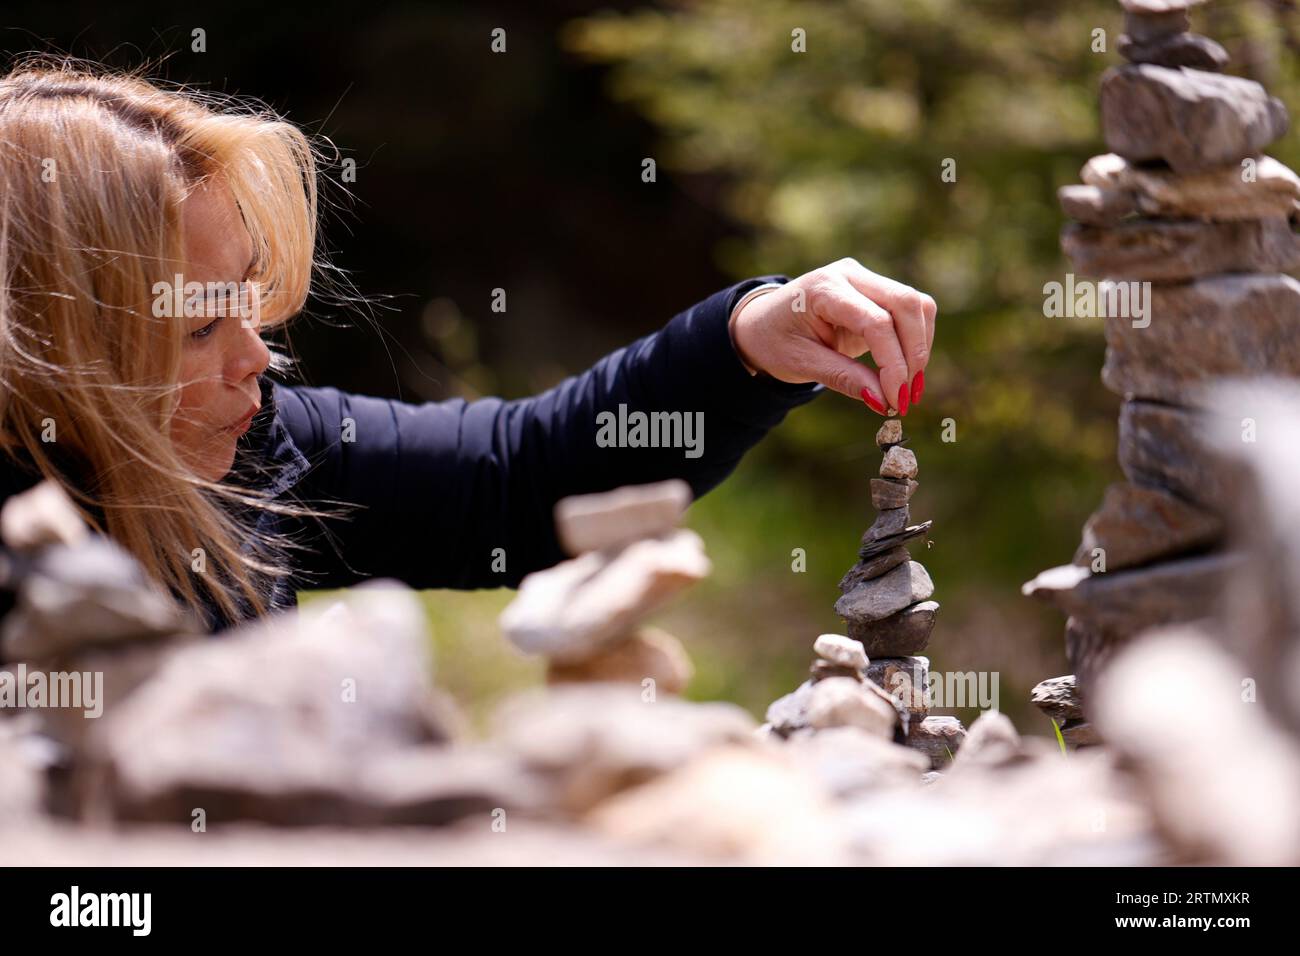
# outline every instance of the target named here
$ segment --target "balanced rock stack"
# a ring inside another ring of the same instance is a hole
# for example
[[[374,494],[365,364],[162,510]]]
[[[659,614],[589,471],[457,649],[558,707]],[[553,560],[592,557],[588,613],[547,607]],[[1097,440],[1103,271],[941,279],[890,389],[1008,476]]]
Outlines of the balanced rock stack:
[[[884,456],[879,477],[871,480],[871,498],[879,517],[864,534],[857,563],[844,575],[835,609],[846,621],[848,636],[825,634],[816,640],[810,681],[774,703],[766,715],[772,732],[781,737],[828,728],[850,711],[861,716],[856,724],[926,753],[934,768],[949,762],[966,733],[957,718],[928,715],[929,659],[918,654],[927,646],[939,605],[930,599],[934,586],[924,566],[911,560],[905,542],[925,534],[932,522],[910,525],[909,501],[918,486],[916,456],[905,444],[900,420],[890,419],[883,424],[875,438]]]
[[[928,753],[935,767],[947,762],[958,749],[966,731],[955,717],[928,715],[929,659],[920,655],[929,642],[939,604],[930,599],[935,588],[923,564],[912,560],[905,543],[926,534],[933,522],[910,523],[910,499],[918,487],[916,454],[907,448],[900,419],[888,419],[877,432],[876,442],[884,457],[877,478],[870,479],[871,499],[878,516],[864,534],[856,563],[843,577],[835,610],[845,621],[849,638],[860,641],[870,661],[868,676],[903,703],[907,717],[903,727],[907,744]]]
[[[640,625],[643,619],[680,591],[706,576],[712,569],[698,534],[677,526],[693,495],[688,484],[679,479],[660,483],[620,488],[610,492],[564,498],[555,505],[555,518],[560,543],[572,559],[524,577],[515,600],[502,612],[499,622],[507,638],[525,653],[544,655],[548,660],[548,683],[578,682],[629,682],[669,693],[681,693],[694,671],[681,642],[664,631]]]
[[[1300,283],[1283,273],[1300,267],[1300,244],[1291,226],[1300,203],[1300,176],[1261,152],[1288,130],[1287,109],[1257,82],[1220,73],[1229,58],[1221,46],[1188,30],[1191,0],[1123,0],[1126,32],[1118,48],[1131,63],[1109,69],[1101,81],[1101,119],[1109,153],[1092,159],[1082,168],[1083,185],[1063,187],[1058,198],[1075,223],[1065,226],[1061,245],[1080,273],[1104,280],[1096,300],[1130,307],[1106,310],[1104,385],[1124,398],[1119,425],[1119,460],[1128,482],[1112,486],[1086,525],[1073,564],[1045,571],[1022,589],[1055,604],[1067,614],[1066,645],[1084,706],[1096,674],[1117,648],[1148,627],[1212,616],[1224,577],[1240,558],[1222,549],[1224,514],[1234,492],[1234,475],[1199,439],[1200,410],[1210,407],[1205,388],[1211,379],[1300,375]],[[1150,292],[1144,316],[1134,309],[1145,286]]]

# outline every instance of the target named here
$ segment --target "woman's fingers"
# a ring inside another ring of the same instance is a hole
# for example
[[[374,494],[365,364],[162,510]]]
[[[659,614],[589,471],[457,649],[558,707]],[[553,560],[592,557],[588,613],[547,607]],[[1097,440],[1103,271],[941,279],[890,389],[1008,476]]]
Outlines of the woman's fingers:
[[[898,323],[893,315],[849,281],[844,272],[834,269],[828,273],[810,299],[815,314],[828,324],[846,329],[864,340],[879,370],[878,379],[886,407],[896,407],[900,414],[905,414],[911,402],[911,373],[897,329]],[[919,326],[921,341],[924,341],[924,324]],[[916,314],[921,315],[918,301]],[[862,397],[855,392],[852,397]],[[862,363],[852,362],[863,368]],[[825,381],[828,387],[836,387]]]
[[[858,361],[834,350],[822,348],[812,360],[814,379],[831,389],[856,400],[862,401],[879,414],[885,415],[893,403],[883,398],[883,389],[878,372]]]
[[[844,260],[844,274],[848,282],[861,293],[885,308],[891,315],[895,334],[907,366],[905,377],[908,384],[908,396],[898,401],[899,411],[905,413],[908,403],[919,400],[924,381],[923,372],[928,362],[933,341],[933,328],[937,307],[932,298],[900,282],[873,272],[852,259]]]

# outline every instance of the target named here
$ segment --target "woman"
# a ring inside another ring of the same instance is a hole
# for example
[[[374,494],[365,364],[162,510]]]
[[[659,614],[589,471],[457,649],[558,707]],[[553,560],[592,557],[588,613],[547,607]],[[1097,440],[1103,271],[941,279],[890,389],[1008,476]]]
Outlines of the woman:
[[[718,483],[785,413],[828,387],[886,414],[921,401],[936,309],[932,299],[846,259],[791,280],[779,275],[750,279],[717,292],[587,371],[532,399],[412,404],[271,382],[290,360],[270,351],[262,336],[299,313],[308,294],[317,246],[317,160],[308,138],[275,115],[83,66],[33,60],[0,80],[0,268],[0,501],[45,476],[64,484],[93,528],[110,536],[139,560],[148,574],[213,629],[292,604],[300,587],[341,587],[371,576],[397,577],[415,587],[515,586],[525,574],[560,560],[551,507],[562,496],[675,477],[689,481],[697,497]],[[681,412],[705,423],[701,453],[596,442],[598,415],[624,412]],[[853,360],[870,349],[880,371]]]

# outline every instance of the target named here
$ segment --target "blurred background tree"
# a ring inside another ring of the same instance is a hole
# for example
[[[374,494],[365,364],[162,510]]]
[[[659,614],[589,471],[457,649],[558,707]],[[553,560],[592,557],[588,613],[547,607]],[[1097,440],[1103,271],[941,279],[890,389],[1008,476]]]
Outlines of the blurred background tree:
[[[792,276],[847,255],[936,296],[940,323],[924,403],[906,419],[922,472],[913,514],[935,520],[931,547],[922,554],[943,605],[929,653],[936,670],[999,671],[1001,704],[1024,731],[1051,732],[1026,697],[1037,680],[1066,672],[1060,616],[1019,596],[1019,583],[1072,555],[1082,524],[1118,471],[1114,457],[1116,400],[1099,385],[1103,343],[1099,322],[1042,317],[1043,284],[1064,277],[1055,194],[1102,145],[1096,119],[1097,80],[1116,55],[1123,14],[1114,0],[958,2],[954,0],[716,0],[653,5],[621,0],[448,0],[435,4],[319,0],[309,8],[238,0],[186,5],[147,1],[105,14],[97,0],[9,0],[0,19],[3,52],[61,51],[215,90],[256,96],[337,145],[326,236],[335,260],[372,304],[370,310],[314,300],[292,336],[308,382],[409,400],[533,394],[740,277],[774,271]],[[831,608],[872,512],[867,485],[879,462],[872,438],[880,418],[844,398],[828,394],[793,414],[688,515],[716,563],[714,576],[659,617],[689,645],[699,670],[690,696],[734,699],[757,713],[804,678],[816,634],[841,628]],[[539,667],[505,647],[494,621],[513,591],[428,594],[442,682],[478,715],[507,689],[540,679]],[[1228,46],[1234,72],[1254,77],[1295,108],[1299,27],[1294,2],[1241,0],[1198,8],[1192,25]],[[509,54],[489,52],[493,28],[508,29]],[[493,288],[509,290],[508,314],[489,311]],[[658,182],[641,182],[641,160],[657,159]],[[1271,152],[1296,166],[1294,136]],[[792,549],[807,552],[807,572],[791,572]],[[806,53],[791,51],[793,30],[805,31]],[[355,180],[343,179],[341,160],[356,160]],[[956,442],[940,441],[945,419],[955,425]],[[193,29],[205,30],[206,49],[192,49]]]

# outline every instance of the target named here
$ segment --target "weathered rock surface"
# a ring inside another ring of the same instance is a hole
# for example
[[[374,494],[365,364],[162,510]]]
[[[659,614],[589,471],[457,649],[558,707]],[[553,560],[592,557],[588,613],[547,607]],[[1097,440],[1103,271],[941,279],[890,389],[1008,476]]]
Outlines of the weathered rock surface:
[[[1091,568],[1099,559],[1105,562],[1100,567],[1106,571],[1116,571],[1204,549],[1220,541],[1224,533],[1223,522],[1218,516],[1159,489],[1141,487],[1126,483],[1115,483],[1107,488],[1102,505],[1087,521],[1073,564]]]
[[[933,522],[928,520],[917,525],[909,526],[897,534],[885,536],[875,540],[865,540],[859,550],[858,555],[861,562],[867,562],[879,555],[891,551],[912,539],[924,535],[930,528]]]
[[[927,716],[922,720],[913,724],[906,739],[907,746],[914,748],[927,756],[930,760],[932,768],[937,769],[948,766],[959,751],[965,737],[966,732],[957,718],[950,716]]]
[[[1117,43],[1117,49],[1121,56],[1133,63],[1146,63],[1169,68],[1186,67],[1206,71],[1221,72],[1231,60],[1226,50],[1220,44],[1209,38],[1195,33],[1184,33],[1146,41],[1137,39],[1130,34],[1121,35]]]
[[[1083,720],[1084,714],[1075,676],[1071,674],[1042,681],[1034,687],[1031,693],[1031,702],[1059,725],[1074,720]]]
[[[892,738],[898,718],[894,704],[860,682],[847,678],[832,678],[814,683],[808,705],[808,725],[815,729],[842,727],[855,727],[888,740]]]
[[[619,550],[590,552],[524,578],[514,601],[501,613],[499,623],[507,638],[524,652],[544,655],[563,662],[581,661],[635,628],[641,619],[691,584],[705,577],[712,568],[697,534],[684,528],[664,536],[638,540]]]
[[[1188,406],[1205,406],[1204,389],[1208,379],[1272,374],[1300,377],[1300,282],[1286,275],[1227,275],[1205,278],[1189,283],[1153,286],[1148,326],[1135,328],[1130,318],[1107,317],[1105,328],[1108,346],[1102,378],[1106,387],[1122,396]]]
[[[1101,116],[1104,135],[1110,150],[1134,162],[1165,161],[1179,173],[1195,172],[1240,161],[1259,152],[1286,133],[1289,121],[1285,106],[1255,81],[1214,73],[1141,64],[1110,68],[1103,76],[1101,86]]]
[[[548,666],[547,677],[548,683],[598,682],[605,681],[624,682],[642,685],[645,680],[652,680],[657,691],[676,694],[683,691],[693,675],[694,668],[683,644],[674,636],[658,628],[642,627],[628,637],[615,641],[591,657],[579,661],[567,663],[552,660]]]
[[[874,554],[872,557],[858,562],[846,572],[839,585],[841,593],[851,590],[863,582],[879,577],[910,559],[910,555],[906,547],[896,546],[888,550]]]
[[[554,511],[557,533],[565,552],[572,556],[607,548],[617,548],[643,538],[654,537],[671,532],[677,525],[693,498],[690,485],[679,479],[643,485],[626,486],[602,493],[567,497],[557,502]]]
[[[1134,484],[1162,488],[1217,513],[1226,513],[1240,485],[1240,476],[1232,466],[1207,450],[1201,437],[1202,417],[1195,411],[1162,404],[1135,400],[1122,403],[1119,423],[1118,461],[1125,475]]]
[[[894,445],[887,448],[880,470],[880,476],[884,478],[905,479],[916,479],[918,472],[917,461],[915,455],[910,449],[898,445]]]
[[[906,657],[918,654],[926,648],[933,630],[939,605],[936,601],[922,601],[880,620],[865,622],[854,620],[848,622],[848,636],[863,643],[869,658],[896,657]]]
[[[796,863],[823,865],[847,862],[834,808],[826,790],[784,751],[734,747],[716,747],[661,777],[604,801],[585,818],[596,831],[626,843],[678,850],[717,859],[755,864]]]
[[[814,643],[814,652],[823,659],[832,663],[858,671],[864,671],[868,665],[868,658],[860,642],[835,634],[821,634]]]
[[[883,619],[913,604],[928,599],[935,589],[924,565],[914,561],[909,561],[880,577],[863,583],[840,597],[834,609],[851,624],[865,624]]]
[[[900,702],[914,720],[924,719],[929,710],[929,659],[923,656],[896,658],[878,658],[870,662],[867,671],[867,677]]]
[[[870,483],[872,504],[877,510],[904,509],[918,486],[917,481],[909,479],[902,480],[874,478]]]
[[[863,535],[862,542],[864,546],[883,540],[891,539],[896,537],[908,528],[910,518],[908,506],[904,506],[880,511],[876,519]]]
[[[1243,560],[1239,553],[1219,552],[1206,555],[1155,564],[1144,568],[1094,574],[1078,565],[1066,565],[1044,571],[1022,587],[1022,593],[1049,601],[1066,613],[1101,628],[1132,634],[1156,625],[1193,620],[1211,616],[1218,610],[1219,592],[1227,576]]]
[[[1218,222],[1132,220],[1108,227],[1069,223],[1062,231],[1062,247],[1079,273],[1093,277],[1158,282],[1180,281],[1221,273],[1276,273],[1300,268],[1300,244],[1287,219],[1276,217],[1267,219]]]
[[[904,440],[901,419],[887,419],[878,429],[875,440],[879,448],[883,451],[887,451],[890,447],[900,444]]]
[[[691,703],[669,696],[660,696],[652,703],[645,702],[638,688],[614,684],[565,685],[507,700],[493,717],[493,739],[525,768],[547,782],[559,807],[574,813],[583,813],[608,796],[677,768],[712,746],[731,743],[755,745],[753,719],[739,707],[725,702]]]
[[[1067,185],[1058,189],[1058,202],[1067,216],[1079,222],[1096,226],[1108,226],[1116,224],[1126,217],[1138,212],[1137,202],[1131,194],[1123,191],[1088,185]]]
[[[1091,158],[1080,171],[1083,183],[1104,191],[1129,197],[1140,214],[1156,218],[1224,221],[1290,217],[1295,211],[1300,195],[1300,177],[1285,165],[1268,156],[1252,158],[1254,167],[1249,176],[1242,164],[1224,166],[1198,173],[1179,174],[1164,166],[1135,166],[1116,154],[1111,153]]]
[[[386,803],[378,806],[365,789],[368,765],[450,739],[459,729],[433,691],[424,614],[412,592],[391,582],[378,582],[349,591],[345,602],[315,608],[214,640],[172,650],[152,676],[97,720],[88,737],[96,762],[106,768],[109,800],[119,819],[189,821],[193,810],[202,807],[211,822],[248,818],[282,824],[354,822],[384,815]]]

